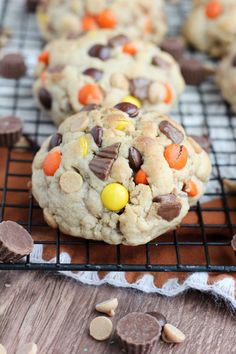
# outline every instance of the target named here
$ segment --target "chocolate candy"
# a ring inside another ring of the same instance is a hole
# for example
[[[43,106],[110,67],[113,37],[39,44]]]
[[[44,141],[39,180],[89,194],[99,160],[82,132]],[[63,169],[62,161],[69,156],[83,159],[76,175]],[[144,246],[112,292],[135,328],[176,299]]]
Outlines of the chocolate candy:
[[[138,354],[149,354],[158,340],[161,332],[161,328],[157,320],[152,316],[146,313],[142,313],[134,312],[127,315],[118,321],[117,328],[117,334],[120,340],[122,345],[127,353]]]
[[[65,67],[64,65],[61,65],[57,64],[59,65],[55,65],[51,67],[50,67],[47,69],[48,73],[52,74],[59,73],[63,71]]]
[[[129,160],[129,164],[133,171],[138,171],[143,163],[143,159],[141,154],[138,149],[134,148],[136,147],[131,147],[129,150],[129,154],[128,158]]]
[[[162,329],[163,329],[164,325],[168,322],[167,321],[166,317],[162,314],[156,311],[151,311],[153,312],[148,312],[146,313],[152,316],[158,321]]]
[[[184,134],[168,121],[167,120],[163,120],[159,125],[159,128],[162,133],[174,143],[176,144],[180,144],[183,140],[184,138]]]
[[[62,141],[62,135],[59,133],[55,133],[51,138],[51,139],[49,143],[49,147],[48,149],[50,150],[54,148],[55,147],[60,145]]]
[[[99,108],[100,106],[96,104],[87,104],[89,105],[85,105],[82,109],[81,108],[79,112],[83,112],[83,111],[87,112],[95,110]]]
[[[163,58],[156,56],[155,55],[152,59],[152,65],[154,65],[165,69],[169,69],[170,67],[170,63],[163,59]]]
[[[164,40],[160,47],[163,51],[167,52],[171,55],[178,61],[180,60],[183,55],[185,49],[185,45],[184,40],[180,37],[170,37],[165,39]]]
[[[138,78],[130,80],[130,90],[131,94],[140,100],[145,100],[148,96],[148,92],[151,81],[148,79],[142,77],[138,77]]]
[[[38,92],[38,98],[40,103],[43,107],[44,109],[49,110],[52,108],[52,97],[49,91],[43,87],[41,87]]]
[[[14,116],[6,116],[1,118],[0,119],[0,146],[8,147],[12,147],[15,143],[17,143],[20,138],[22,134],[23,125],[22,121],[18,118]]]
[[[154,198],[153,201],[155,203],[160,203],[160,205],[157,210],[157,214],[165,220],[169,221],[169,222],[176,218],[180,214],[181,208],[182,207],[175,194],[171,193],[171,194],[162,195]]]
[[[123,209],[126,205],[127,204],[129,199],[129,195],[128,191],[124,186],[119,183],[111,183],[106,186],[103,190],[101,194],[101,199],[103,204],[106,209],[113,211],[119,211]]]
[[[11,53],[13,54],[8,54],[3,57],[0,62],[0,75],[5,78],[10,79],[18,79],[25,75],[26,71],[26,67],[24,58],[21,54],[17,53]]]
[[[127,43],[131,41],[130,40],[126,35],[120,34],[121,35],[117,35],[109,39],[108,44],[109,46],[115,48],[113,47],[122,46]]]
[[[108,60],[110,57],[110,47],[104,45],[98,44],[90,48],[88,54],[92,57],[98,58],[104,61]]]
[[[31,235],[21,226],[15,222],[11,221],[3,221],[0,225],[0,261],[8,263],[9,262],[14,262],[27,255],[31,253],[33,248],[33,241]]]
[[[115,144],[102,148],[96,155],[102,158],[117,159],[119,153],[119,149],[121,144],[119,143],[115,143]]]
[[[99,126],[96,126],[92,128],[90,132],[93,137],[94,140],[98,147],[100,147],[102,145],[103,129],[103,128]]]
[[[190,135],[190,137],[192,137],[202,148],[203,149],[207,152],[209,152],[211,143],[210,140],[209,136],[207,135],[198,136],[194,135]]]
[[[131,103],[127,102],[121,102],[114,106],[114,108],[115,108],[122,111],[126,113],[132,118],[136,117],[139,113],[139,111],[138,107]]]
[[[235,55],[232,60],[232,66],[235,67],[236,67],[236,55]]]
[[[40,1],[41,0],[26,0],[26,10],[31,13],[35,13],[38,5],[39,5]]]
[[[106,180],[107,179],[109,175],[114,162],[117,158],[119,153],[120,143],[116,143],[116,144],[111,145],[102,149],[97,153],[89,164],[90,169],[98,178],[102,180]]]
[[[187,85],[191,85],[193,86],[201,84],[207,77],[214,74],[214,70],[211,68],[203,65],[202,62],[196,59],[188,58],[182,58],[180,62],[181,71]]]
[[[84,72],[83,70],[83,74],[91,77],[95,80],[93,81],[98,81],[102,78],[103,72],[102,70],[99,70],[95,68],[90,68],[86,69]]]

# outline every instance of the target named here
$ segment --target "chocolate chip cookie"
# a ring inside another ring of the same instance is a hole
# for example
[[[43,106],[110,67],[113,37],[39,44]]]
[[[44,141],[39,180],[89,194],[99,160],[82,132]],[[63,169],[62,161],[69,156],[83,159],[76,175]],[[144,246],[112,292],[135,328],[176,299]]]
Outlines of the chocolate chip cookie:
[[[193,3],[193,8],[186,21],[183,32],[187,40],[198,49],[201,51],[206,52],[213,56],[218,57],[225,55],[229,48],[236,40],[236,4],[235,0],[195,0]]]
[[[85,31],[97,29],[124,29],[134,38],[144,38],[152,41],[157,44],[160,43],[167,30],[167,26],[166,19],[163,8],[163,0],[133,0],[131,1],[121,0],[48,0],[42,0],[37,12],[37,17],[39,26],[42,34],[45,39],[49,40],[60,37],[64,35],[75,36]]]
[[[60,126],[57,133],[46,140],[37,154],[33,163],[32,188],[33,194],[43,211],[46,222],[52,227],[58,228],[66,234],[87,239],[102,240],[111,244],[118,244],[135,245],[144,244],[180,224],[183,218],[187,213],[191,204],[195,203],[203,193],[211,171],[211,164],[207,153],[191,138],[187,137],[183,128],[168,117],[157,113],[153,111],[141,113],[138,108],[130,103],[121,103],[112,108],[99,108],[93,105],[74,115],[65,120]]]
[[[168,112],[177,101],[184,88],[184,82],[177,63],[170,55],[162,51],[152,43],[139,40],[131,40],[125,33],[106,31],[93,31],[74,39],[62,39],[56,40],[47,45],[38,57],[38,65],[36,71],[37,79],[34,86],[34,94],[41,108],[48,112],[56,124],[60,124],[66,117],[77,112],[88,104],[95,104],[110,107],[122,101],[132,103],[144,109],[152,108],[162,112]]]

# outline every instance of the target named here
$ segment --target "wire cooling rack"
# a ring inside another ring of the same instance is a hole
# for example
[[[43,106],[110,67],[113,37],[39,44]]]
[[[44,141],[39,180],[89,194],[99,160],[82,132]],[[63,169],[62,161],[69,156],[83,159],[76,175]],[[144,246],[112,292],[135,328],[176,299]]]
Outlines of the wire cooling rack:
[[[42,44],[35,22],[35,17],[25,13],[24,0],[0,0],[0,27],[10,27],[13,33],[12,41],[5,51],[10,52],[19,50],[25,54],[28,66],[28,72],[26,77],[18,81],[0,79],[0,115],[14,114],[24,119],[24,135],[31,141],[31,145],[27,147],[19,145],[9,150],[0,149],[0,168],[2,173],[0,179],[0,196],[1,200],[0,221],[10,219],[16,221],[30,231],[34,239],[34,252],[18,263],[14,264],[6,264],[0,263],[0,270],[6,269],[51,270],[63,270],[136,271],[195,272],[193,271],[231,272],[236,271],[236,264],[233,257],[228,257],[230,249],[230,241],[236,230],[236,194],[232,192],[226,192],[223,182],[224,177],[236,182],[236,120],[227,104],[223,101],[213,81],[209,81],[196,88],[188,87],[181,99],[179,105],[172,113],[172,117],[183,125],[189,134],[204,135],[209,135],[211,141],[210,154],[213,165],[213,172],[207,192],[202,200],[192,208],[179,229],[162,236],[146,245],[136,247],[135,252],[139,257],[133,258],[129,256],[130,248],[126,246],[110,246],[100,242],[77,239],[62,235],[59,231],[50,229],[43,220],[42,213],[29,191],[29,183],[31,175],[31,165],[34,154],[44,138],[56,130],[50,120],[37,109],[33,100],[31,91],[35,61]],[[179,5],[168,6],[169,17],[172,23],[171,33],[176,33],[189,5],[189,0],[182,0]],[[103,253],[109,246],[109,257],[104,260]],[[221,257],[217,258],[218,254],[225,255],[224,262]],[[70,252],[70,258],[64,256]],[[197,253],[197,263],[194,257]]]

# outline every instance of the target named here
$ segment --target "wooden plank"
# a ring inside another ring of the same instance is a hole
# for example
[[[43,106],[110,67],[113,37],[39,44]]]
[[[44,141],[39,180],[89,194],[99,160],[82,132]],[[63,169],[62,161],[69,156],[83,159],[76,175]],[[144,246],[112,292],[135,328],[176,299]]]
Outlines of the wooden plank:
[[[81,353],[96,354],[117,354],[122,352],[114,336],[110,341],[100,343],[95,341],[88,336],[88,327],[90,322],[96,315],[94,310],[95,304],[111,297],[116,297],[120,300],[117,313],[113,320],[114,326],[119,318],[132,311],[145,311],[158,310],[166,315],[170,322],[180,328],[187,336],[186,342],[180,345],[168,345],[160,341],[152,353],[207,354],[231,354],[236,353],[235,319],[232,312],[225,306],[214,301],[212,297],[196,292],[190,292],[175,298],[166,298],[158,295],[142,293],[134,290],[120,289],[106,286],[100,287],[86,286],[57,274],[38,272],[12,272],[0,272],[0,343],[4,344],[8,350],[8,354],[14,354],[17,347],[28,341],[34,341],[39,346],[39,354],[77,354]],[[5,284],[12,284],[7,288]]]

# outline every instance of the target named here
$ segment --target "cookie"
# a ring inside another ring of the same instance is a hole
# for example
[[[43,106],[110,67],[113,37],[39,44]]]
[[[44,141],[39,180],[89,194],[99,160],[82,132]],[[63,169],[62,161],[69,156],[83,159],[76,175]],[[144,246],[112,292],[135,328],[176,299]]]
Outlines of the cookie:
[[[181,126],[166,116],[153,111],[143,113],[139,112],[134,118],[122,110],[115,108],[101,108],[95,107],[88,111],[83,111],[70,117],[62,123],[57,132],[61,138],[49,137],[36,155],[33,164],[32,187],[33,194],[43,211],[46,222],[54,228],[58,227],[65,234],[88,239],[101,240],[111,244],[118,244],[135,245],[144,244],[179,225],[189,209],[190,205],[195,203],[203,193],[211,171],[211,164],[207,154],[193,139],[189,140]]]
[[[225,99],[231,106],[233,111],[236,112],[236,46],[233,46],[229,54],[223,58],[218,67],[216,75],[216,82],[218,86],[220,89],[222,95]]]
[[[236,4],[235,0],[194,0],[192,10],[188,16],[183,29],[183,33],[188,42],[201,51],[209,53],[211,56],[218,57],[225,55],[230,47],[236,40]]]
[[[75,36],[85,31],[100,29],[122,30],[125,28],[133,38],[142,38],[152,41],[157,44],[162,40],[167,30],[167,26],[166,19],[163,8],[163,0],[133,0],[128,2],[125,0],[118,0],[114,1],[106,0],[43,0],[38,10],[37,15],[38,23],[42,34],[45,39],[50,40],[60,37],[64,35]]]
[[[88,104],[95,104],[110,107],[120,102],[130,102],[144,109],[152,108],[162,112],[168,112],[176,103],[184,88],[184,82],[178,65],[170,55],[162,51],[153,44],[139,40],[133,41],[123,33],[107,31],[94,31],[72,40],[64,39],[56,40],[47,45],[39,56],[36,71],[37,79],[34,85],[34,94],[41,108],[47,111],[57,125],[70,115],[76,113]]]

